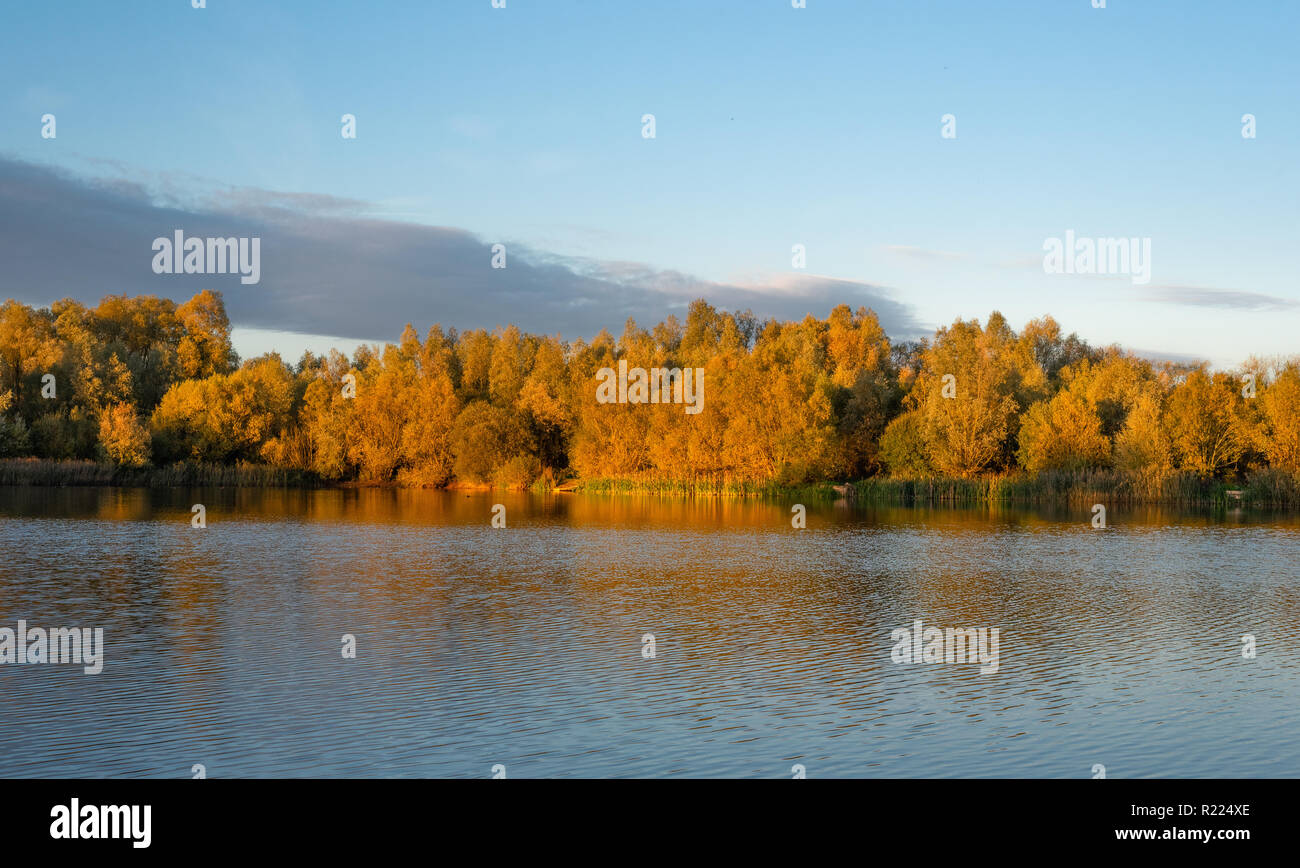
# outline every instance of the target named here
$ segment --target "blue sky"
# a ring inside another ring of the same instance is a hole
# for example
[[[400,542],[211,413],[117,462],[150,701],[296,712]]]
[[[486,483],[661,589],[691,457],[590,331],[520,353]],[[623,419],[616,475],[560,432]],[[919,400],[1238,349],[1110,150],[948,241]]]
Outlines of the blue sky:
[[[360,221],[356,238],[394,221],[463,231],[487,245],[501,241],[537,265],[535,293],[563,293],[564,270],[600,275],[569,328],[556,308],[530,322],[537,298],[465,289],[485,305],[469,307],[445,281],[423,299],[416,278],[442,267],[414,235],[409,250],[412,288],[400,296],[312,274],[316,294],[290,289],[267,241],[262,285],[224,286],[244,355],[275,345],[290,356],[322,342],[285,331],[358,339],[395,338],[406,320],[469,327],[505,324],[586,337],[597,319],[617,334],[629,310],[655,322],[691,290],[776,315],[825,314],[834,301],[894,302],[896,329],[920,329],[1001,309],[1015,326],[1046,312],[1089,340],[1231,365],[1251,354],[1296,353],[1300,298],[1295,257],[1300,219],[1300,54],[1294,51],[1300,4],[1277,2],[1163,2],[1060,0],[1030,2],[811,0],[800,10],[785,0],[624,2],[445,0],[418,3],[236,2],[51,3],[8,14],[0,44],[0,156],[22,166],[47,167],[172,211],[258,218],[278,194],[315,194],[291,201],[310,220]],[[1151,237],[1152,280],[1044,274],[1042,242],[1069,229],[1084,237]],[[187,295],[201,288],[193,275],[161,285],[149,271],[149,239],[141,239],[139,285],[75,286],[72,271],[46,280],[36,267],[12,271],[0,294],[42,304],[67,294],[93,300],[111,290]],[[94,226],[72,243],[94,277]],[[352,332],[349,304],[371,307],[376,323]],[[332,311],[296,325],[290,301]],[[56,114],[58,139],[41,139],[40,116]],[[793,244],[807,246],[807,270],[791,270]],[[339,136],[343,113],[357,116],[357,139]],[[22,220],[11,177],[9,201],[5,221]],[[945,113],[956,115],[957,138],[939,136]],[[1257,139],[1240,135],[1246,112],[1257,117]],[[656,115],[656,139],[640,135],[644,113]],[[285,297],[277,316],[255,294]]]

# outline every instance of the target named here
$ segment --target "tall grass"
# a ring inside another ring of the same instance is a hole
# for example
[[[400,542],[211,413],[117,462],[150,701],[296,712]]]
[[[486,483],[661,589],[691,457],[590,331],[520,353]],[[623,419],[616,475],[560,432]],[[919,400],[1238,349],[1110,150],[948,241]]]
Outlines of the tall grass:
[[[785,485],[770,481],[766,482],[707,479],[686,480],[650,478],[640,479],[619,478],[583,480],[576,490],[593,493],[645,494],[684,497],[805,497],[810,500],[831,499],[839,496],[830,482],[795,485]]]
[[[192,463],[181,463],[160,467],[129,467],[83,460],[56,461],[32,458],[0,459],[0,485],[63,486],[186,487],[310,488],[323,486],[323,482],[315,473],[247,463],[228,465]]]
[[[1300,507],[1300,478],[1279,468],[1265,468],[1254,473],[1250,478],[1242,494],[1242,500],[1249,502],[1277,506]]]
[[[1277,467],[1256,470],[1243,482],[1204,480],[1191,473],[1175,474],[1155,484],[1142,484],[1115,470],[1051,471],[1034,475],[1022,472],[969,478],[936,477],[916,479],[875,477],[840,486],[827,482],[792,485],[767,482],[712,479],[628,478],[581,480],[574,490],[593,493],[648,494],[670,497],[771,497],[818,501],[846,497],[850,502],[914,504],[1036,503],[1144,503],[1195,506],[1249,505],[1300,509],[1300,477]],[[231,465],[188,463],[134,468],[82,460],[57,461],[33,458],[0,459],[0,485],[166,487],[314,488],[331,484],[312,472],[242,462]],[[555,474],[547,470],[528,487],[537,492],[550,491],[560,483]]]
[[[1175,474],[1154,485],[1140,483],[1120,472],[1111,470],[1048,471],[1037,474],[1017,473],[970,478],[950,478],[940,477],[920,479],[873,478],[851,484],[851,500],[867,502],[949,504],[990,502],[1009,503],[1157,503],[1192,506],[1218,506],[1238,503],[1274,507],[1300,507],[1300,483],[1295,476],[1274,468],[1257,470],[1246,482],[1237,484],[1211,479],[1207,480],[1190,473]],[[1228,495],[1228,491],[1240,491],[1238,498]]]

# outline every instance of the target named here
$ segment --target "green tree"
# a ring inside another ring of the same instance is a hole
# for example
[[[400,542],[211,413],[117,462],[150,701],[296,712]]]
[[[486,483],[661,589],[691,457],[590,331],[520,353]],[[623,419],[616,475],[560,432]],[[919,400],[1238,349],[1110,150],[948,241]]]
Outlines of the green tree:
[[[910,410],[892,420],[883,432],[880,442],[880,454],[882,460],[892,475],[906,478],[926,477],[932,474],[926,455],[925,422],[924,412],[920,410]]]

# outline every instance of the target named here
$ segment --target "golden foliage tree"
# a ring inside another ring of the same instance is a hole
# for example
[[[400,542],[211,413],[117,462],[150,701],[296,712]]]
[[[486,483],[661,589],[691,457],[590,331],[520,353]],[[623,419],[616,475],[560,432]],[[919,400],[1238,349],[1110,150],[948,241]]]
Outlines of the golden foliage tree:
[[[684,483],[796,483],[888,473],[905,478],[1115,467],[1139,490],[1157,494],[1172,475],[1231,478],[1269,465],[1283,474],[1300,474],[1300,362],[1250,360],[1245,367],[1259,382],[1258,398],[1243,397],[1238,377],[1185,365],[1156,365],[1115,348],[1093,349],[1047,316],[1030,321],[1017,334],[996,311],[984,322],[959,320],[921,341],[891,342],[873,311],[839,304],[823,319],[759,322],[752,313],[720,310],[701,298],[648,330],[629,318],[618,338],[603,330],[589,342],[526,333],[514,326],[461,333],[434,325],[423,342],[409,323],[395,344],[359,346],[352,356],[306,354],[292,367],[273,354],[238,364],[221,294],[205,290],[182,304],[147,296],[109,295],[93,308],[68,298],[41,310],[10,300],[0,307],[0,455],[108,459],[122,464],[253,461],[314,472],[324,479],[440,486],[456,480],[527,486],[542,475]],[[704,413],[688,414],[680,404],[598,403],[597,372],[622,362],[635,369],[703,370]]]
[[[1168,399],[1166,420],[1175,459],[1179,467],[1194,473],[1203,478],[1218,476],[1234,466],[1247,450],[1250,438],[1243,397],[1235,380],[1226,374],[1209,374],[1201,367],[1187,375],[1183,382],[1174,387]]]
[[[126,403],[118,403],[107,409],[101,418],[99,432],[99,443],[106,458],[113,463],[130,467],[138,467],[148,464],[151,456],[150,435],[148,429],[140,420],[133,405]]]
[[[1019,403],[1017,397],[1028,383],[1035,385],[1043,378],[1026,345],[1018,344],[1000,314],[994,313],[983,329],[977,321],[959,321],[938,331],[933,344],[924,353],[922,370],[913,389],[924,415],[927,452],[930,464],[940,473],[967,478],[987,469],[1000,469],[1009,456]]]
[[[1285,365],[1272,381],[1257,395],[1262,413],[1263,450],[1270,465],[1295,473],[1300,473],[1300,362],[1293,361]]]

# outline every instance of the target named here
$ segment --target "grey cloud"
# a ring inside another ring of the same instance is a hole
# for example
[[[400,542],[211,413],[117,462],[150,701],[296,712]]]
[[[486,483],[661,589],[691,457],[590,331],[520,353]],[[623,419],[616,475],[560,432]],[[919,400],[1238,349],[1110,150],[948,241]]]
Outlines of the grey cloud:
[[[1199,287],[1166,285],[1154,287],[1148,295],[1149,300],[1172,304],[1243,311],[1284,310],[1300,306],[1300,301],[1265,294],[1246,291],[1213,289]]]
[[[460,229],[390,221],[367,216],[369,204],[322,195],[240,189],[191,197],[185,203],[170,190],[162,200],[131,180],[95,181],[45,167],[0,157],[0,221],[8,228],[0,237],[0,296],[42,305],[67,296],[91,303],[108,294],[141,292],[183,299],[207,287],[222,291],[234,325],[371,340],[392,340],[408,320],[422,329],[435,322],[463,329],[514,323],[529,331],[588,338],[604,327],[618,334],[629,315],[648,327],[700,296],[728,310],[752,308],[756,315],[798,320],[808,313],[823,317],[838,303],[874,308],[891,337],[907,338],[925,331],[910,308],[877,285],[808,275],[791,275],[753,283],[715,283],[641,264],[560,257],[507,242],[508,268],[490,269],[492,243]],[[261,282],[242,286],[237,275],[156,275],[151,270],[153,238],[172,235],[176,229],[195,237],[261,237]]]

